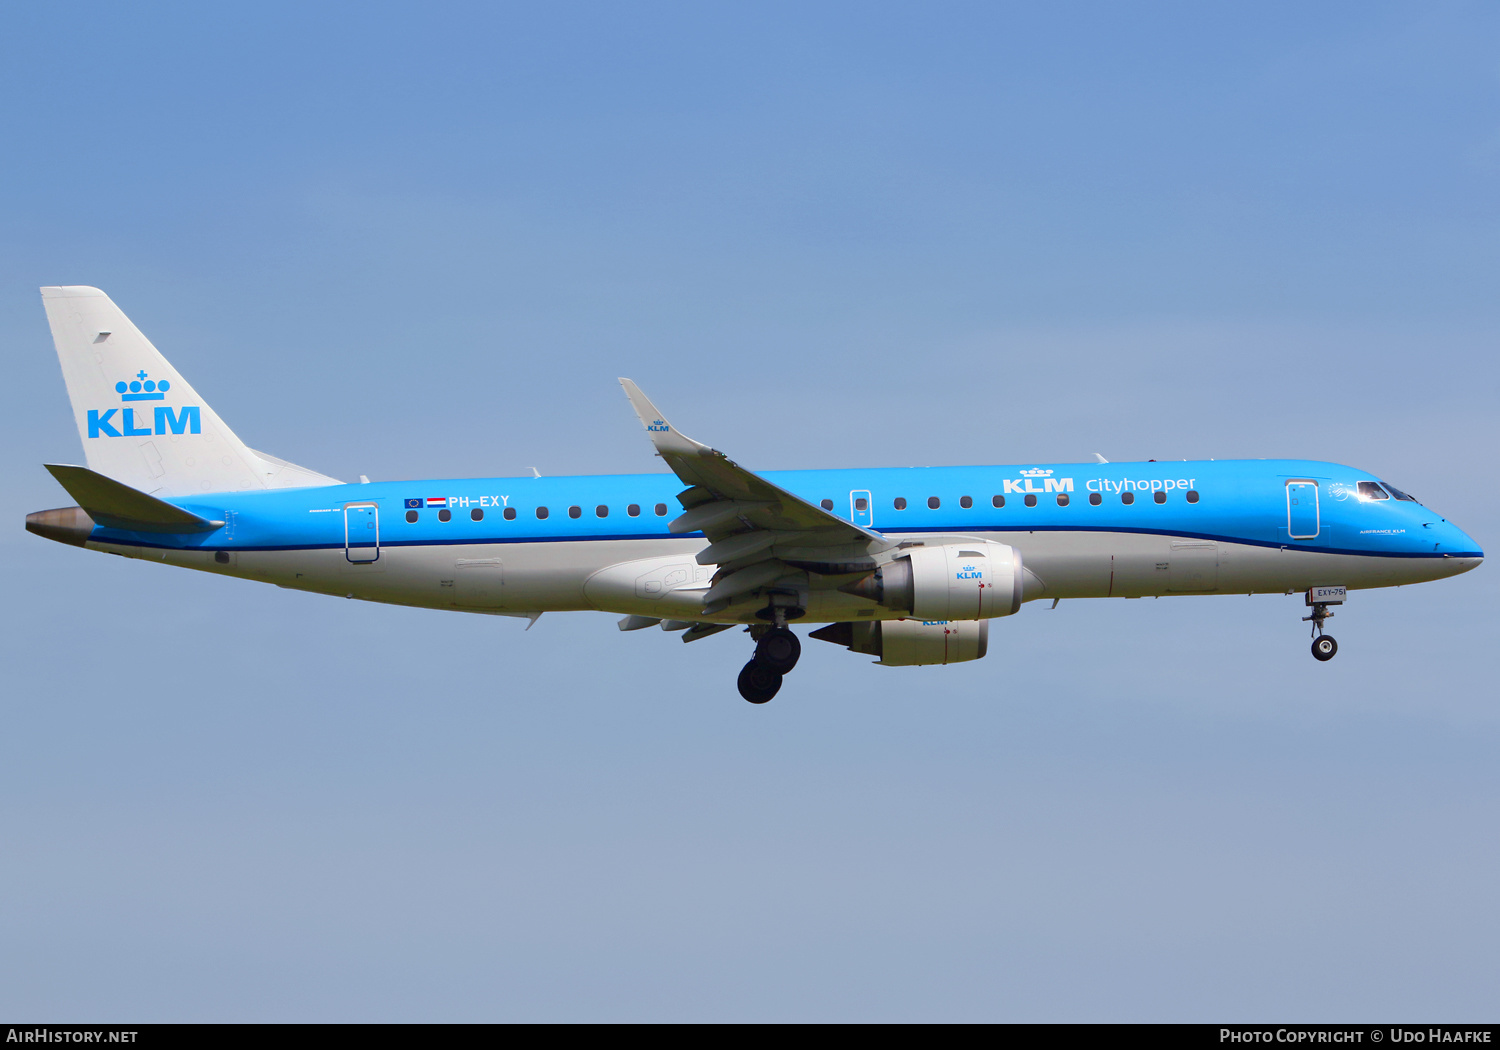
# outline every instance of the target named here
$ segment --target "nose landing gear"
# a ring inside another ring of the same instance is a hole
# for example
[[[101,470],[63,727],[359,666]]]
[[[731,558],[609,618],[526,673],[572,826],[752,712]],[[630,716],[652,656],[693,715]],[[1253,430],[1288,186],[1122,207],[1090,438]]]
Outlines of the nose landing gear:
[[[775,625],[756,625],[749,629],[756,642],[755,655],[740,672],[737,683],[741,696],[750,703],[765,704],[776,695],[782,685],[783,677],[795,667],[801,655],[800,640],[787,628],[782,610],[776,609]]]
[[[1314,637],[1311,647],[1312,655],[1322,663],[1332,659],[1338,651],[1338,645],[1334,637],[1323,634],[1325,621],[1335,615],[1329,608],[1330,605],[1341,604],[1346,595],[1346,590],[1342,587],[1321,587],[1313,588],[1306,592],[1306,603],[1312,610],[1312,615],[1302,618],[1304,622],[1311,622]]]

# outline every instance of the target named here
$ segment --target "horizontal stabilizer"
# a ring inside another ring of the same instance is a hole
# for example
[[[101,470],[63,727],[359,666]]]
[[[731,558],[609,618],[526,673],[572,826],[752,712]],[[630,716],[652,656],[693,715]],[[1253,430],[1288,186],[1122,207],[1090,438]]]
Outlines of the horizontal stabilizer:
[[[210,532],[223,526],[225,522],[208,520],[82,466],[46,464],[47,468],[94,522],[105,527],[131,531],[180,534]]]

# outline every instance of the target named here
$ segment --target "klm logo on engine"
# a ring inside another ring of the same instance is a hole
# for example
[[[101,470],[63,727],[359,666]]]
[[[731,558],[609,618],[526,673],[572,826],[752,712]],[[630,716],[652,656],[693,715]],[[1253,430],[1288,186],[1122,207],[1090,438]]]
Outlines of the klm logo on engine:
[[[647,426],[647,430],[651,432],[659,432],[664,433],[670,431],[670,427],[661,419],[655,419]]]
[[[961,570],[956,574],[956,578],[961,580],[970,579],[983,579],[983,572],[972,565],[964,565]]]
[[[150,425],[137,425],[134,407],[87,410],[88,438],[111,437],[133,437],[174,434],[201,434],[201,414],[199,406],[186,406],[177,410],[165,405],[154,407]],[[141,369],[134,380],[117,382],[114,387],[123,402],[163,401],[172,387],[169,380],[154,381],[148,378],[148,373]]]
[[[1021,480],[1003,479],[1003,490],[1005,494],[1033,494],[1074,491],[1074,480],[1070,478],[1053,478],[1053,469],[1041,468],[1020,469]],[[1039,480],[1041,485],[1036,485]]]

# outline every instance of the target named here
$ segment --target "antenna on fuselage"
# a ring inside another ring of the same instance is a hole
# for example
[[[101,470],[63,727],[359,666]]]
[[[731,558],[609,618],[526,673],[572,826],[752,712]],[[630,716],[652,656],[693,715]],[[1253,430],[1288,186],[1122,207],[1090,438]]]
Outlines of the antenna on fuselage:
[[[1099,453],[1095,452],[1094,455],[1096,459],[1099,464],[1107,464],[1109,461]]]

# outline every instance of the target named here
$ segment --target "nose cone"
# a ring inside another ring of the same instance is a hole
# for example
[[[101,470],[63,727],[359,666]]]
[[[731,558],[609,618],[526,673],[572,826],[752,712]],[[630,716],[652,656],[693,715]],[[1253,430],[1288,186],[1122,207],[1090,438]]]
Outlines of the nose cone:
[[[1425,522],[1420,530],[1424,539],[1432,543],[1431,551],[1441,555],[1453,574],[1469,571],[1483,562],[1484,553],[1476,541],[1455,525],[1445,520]]]
[[[31,513],[26,516],[26,530],[49,539],[81,547],[85,546],[95,524],[88,514],[80,507],[75,506]]]

